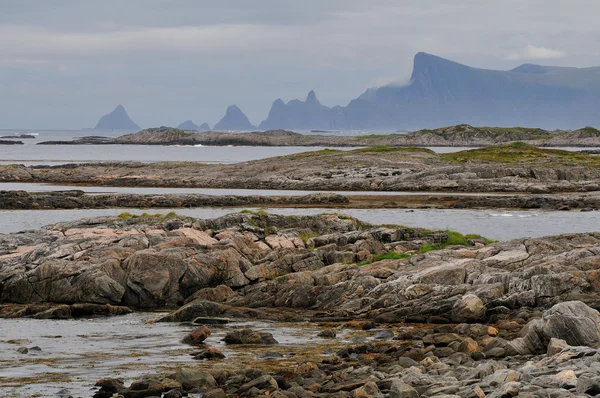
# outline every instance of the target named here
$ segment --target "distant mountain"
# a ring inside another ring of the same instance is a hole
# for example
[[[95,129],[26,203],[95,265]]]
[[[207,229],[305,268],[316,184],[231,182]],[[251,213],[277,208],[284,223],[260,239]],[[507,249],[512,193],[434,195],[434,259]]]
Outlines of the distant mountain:
[[[187,120],[179,125],[178,128],[184,130],[204,131],[208,131],[210,130],[210,126],[206,123],[204,123],[199,126],[195,125],[192,120]]]
[[[122,105],[118,105],[112,112],[108,114],[101,117],[98,123],[95,128],[101,130],[139,130],[140,128],[137,124],[130,119],[125,109]]]
[[[256,126],[252,125],[246,115],[236,105],[232,105],[227,108],[225,116],[215,125],[213,130],[220,131],[246,131],[255,130]]]
[[[260,124],[260,129],[417,129],[459,124],[510,126],[514,125],[537,126],[544,128],[575,128],[582,125],[600,125],[600,67],[584,68],[558,67],[525,64],[508,71],[477,69],[426,53],[419,53],[415,56],[411,82],[403,87],[395,84],[369,89],[345,107],[338,106],[331,108],[321,105],[312,90],[305,101],[294,100],[287,103],[280,100],[274,102],[266,120]]]
[[[331,128],[335,127],[335,122],[332,118],[332,109],[322,105],[317,98],[315,92],[311,90],[308,94],[305,101],[295,100],[291,101],[286,104],[279,98],[273,104],[269,114],[268,118],[259,125],[259,129],[265,130],[281,128],[284,126],[308,130],[316,127],[321,128]]]

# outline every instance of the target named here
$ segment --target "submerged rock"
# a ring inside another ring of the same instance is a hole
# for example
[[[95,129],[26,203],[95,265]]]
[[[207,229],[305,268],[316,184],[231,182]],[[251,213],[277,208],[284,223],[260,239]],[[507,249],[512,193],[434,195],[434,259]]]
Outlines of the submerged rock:
[[[202,326],[195,329],[182,339],[182,343],[192,345],[199,345],[203,343],[211,334],[211,330],[206,326]]]
[[[261,332],[257,332],[250,329],[242,329],[227,333],[223,340],[227,344],[250,344],[267,345],[278,344],[271,333]]]

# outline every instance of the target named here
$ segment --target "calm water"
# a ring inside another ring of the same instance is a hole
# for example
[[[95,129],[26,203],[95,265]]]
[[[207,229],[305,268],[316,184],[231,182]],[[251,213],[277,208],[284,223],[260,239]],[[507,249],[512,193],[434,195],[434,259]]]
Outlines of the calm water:
[[[247,189],[186,188],[135,187],[103,187],[62,185],[29,183],[6,183],[0,182],[0,191],[5,190],[20,190],[33,192],[80,190],[90,194],[114,193],[129,194],[193,194],[216,195],[234,195],[247,196],[251,195],[274,196],[294,196],[307,195],[319,191],[289,190]],[[359,195],[389,196],[392,195],[398,196],[413,195],[425,195],[444,196],[448,193],[432,192],[388,191],[326,191],[343,195]],[[452,195],[459,196],[479,196],[483,194],[479,193],[452,193]],[[486,196],[510,196],[513,194],[493,193],[485,193]]]
[[[193,360],[190,354],[199,350],[179,342],[194,327],[188,324],[150,323],[146,321],[157,318],[157,314],[137,313],[118,317],[72,320],[1,319],[2,334],[0,338],[0,397],[56,397],[63,388],[75,397],[92,397],[91,389],[97,380],[108,377],[122,377],[128,383],[145,374],[156,374],[162,371],[170,371],[181,366],[206,367],[231,366],[234,362],[243,367],[260,364],[277,362],[282,367],[288,366],[289,354],[294,354],[294,361],[300,361],[308,341],[320,353],[333,343],[316,337],[320,330],[313,325],[288,323],[282,324],[263,322],[233,322],[225,326],[211,325],[212,334],[205,342],[223,352],[228,357],[225,361],[207,363]],[[254,330],[271,333],[280,344],[268,348],[227,346],[220,341],[229,330],[250,326]],[[340,332],[335,344],[344,345],[354,335],[366,333],[345,330]],[[257,357],[266,351],[281,353],[285,357],[278,360],[262,360]],[[21,354],[16,351],[19,346],[39,346],[43,351],[35,353]]]
[[[209,163],[233,163],[323,149],[322,147],[213,147],[122,145],[94,145],[72,146],[68,145],[44,146],[34,145],[38,142],[53,140],[70,140],[80,137],[93,135],[111,137],[117,137],[126,133],[122,131],[98,131],[88,130],[52,131],[0,130],[0,136],[8,135],[29,134],[35,134],[37,139],[22,139],[25,145],[5,146],[0,146],[0,164],[7,164],[16,163],[28,165],[39,165],[43,164],[54,165],[69,163],[90,162],[125,161],[155,162],[160,161],[191,161]],[[437,152],[442,153],[454,152],[473,148],[461,147],[446,147],[444,148],[429,148]],[[333,132],[320,134],[361,136],[372,132]],[[564,148],[571,150],[579,150],[582,148]],[[353,149],[351,148],[335,148],[339,149]]]
[[[567,233],[600,231],[600,212],[510,211],[429,209],[411,211],[395,209],[343,209],[336,212],[353,216],[361,220],[375,224],[395,224],[434,229],[452,229],[465,234],[470,233],[480,234],[491,239],[504,240],[525,237],[537,237]],[[145,212],[153,214],[165,214],[171,211],[187,216],[198,218],[212,218],[239,211],[243,209],[204,208],[180,209],[125,209],[61,210],[22,210],[0,211],[0,233],[7,233],[36,228],[65,221],[73,221],[83,218],[103,216],[115,216],[123,212],[138,214]],[[283,208],[267,209],[269,213],[288,215],[308,215],[336,211],[331,209],[291,209]]]

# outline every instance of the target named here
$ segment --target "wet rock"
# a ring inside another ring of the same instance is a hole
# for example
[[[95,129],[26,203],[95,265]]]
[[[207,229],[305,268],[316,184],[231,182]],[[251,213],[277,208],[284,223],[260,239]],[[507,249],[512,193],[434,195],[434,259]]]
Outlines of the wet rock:
[[[227,333],[223,340],[226,344],[251,344],[266,345],[279,344],[273,337],[271,333],[261,332],[257,332],[250,329],[242,329]]]
[[[384,329],[379,331],[378,331],[374,334],[373,338],[375,339],[382,340],[392,339],[394,337],[394,333],[392,330],[388,329]]]
[[[266,352],[261,354],[256,358],[261,359],[270,360],[275,359],[279,359],[284,357],[284,355],[276,352]]]
[[[199,345],[203,343],[211,334],[211,330],[206,326],[202,326],[197,328],[184,337],[181,342],[184,344],[195,345]]]
[[[183,396],[181,391],[177,389],[172,389],[168,391],[161,397],[164,398],[180,398]],[[205,395],[206,397],[206,394]]]
[[[102,379],[96,382],[95,386],[101,389],[94,394],[94,398],[109,398],[123,390],[124,390],[124,383],[122,379],[108,378],[110,379]]]
[[[197,360],[213,360],[224,359],[225,355],[219,350],[215,348],[209,348],[207,349],[195,354],[193,358]]]
[[[161,396],[164,391],[164,387],[158,380],[152,379],[141,379],[143,380],[136,381],[131,384],[129,388],[120,391],[120,394],[125,398],[142,398],[156,396]]]
[[[329,338],[335,338],[336,336],[336,332],[332,329],[326,329],[317,334],[318,337]]]

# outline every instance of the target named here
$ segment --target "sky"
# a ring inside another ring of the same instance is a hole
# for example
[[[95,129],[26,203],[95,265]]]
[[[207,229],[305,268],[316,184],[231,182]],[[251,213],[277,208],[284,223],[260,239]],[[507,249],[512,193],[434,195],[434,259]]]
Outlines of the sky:
[[[237,104],[256,125],[265,119],[274,99],[304,99],[312,88],[325,106],[344,105],[370,87],[406,82],[411,73],[414,54],[423,51],[476,67],[495,69],[509,69],[524,63],[583,67],[600,65],[600,26],[597,22],[600,6],[597,0],[352,0],[101,0],[0,0],[0,129],[72,129],[93,127],[101,116],[122,103],[132,119],[142,127],[173,126],[191,118],[196,124],[207,122],[212,126],[222,117],[228,105]]]

